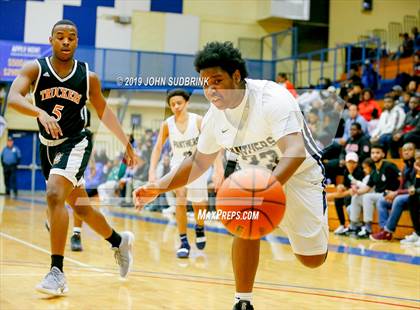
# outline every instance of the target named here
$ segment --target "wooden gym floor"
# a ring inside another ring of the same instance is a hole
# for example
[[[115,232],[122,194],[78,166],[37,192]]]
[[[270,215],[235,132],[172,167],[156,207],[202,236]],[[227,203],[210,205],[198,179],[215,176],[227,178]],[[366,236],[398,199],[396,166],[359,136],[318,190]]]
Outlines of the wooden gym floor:
[[[174,257],[178,240],[173,218],[163,217],[160,213],[136,212],[119,208],[102,208],[107,218],[117,230],[132,230],[136,236],[134,269],[126,282],[117,277],[117,269],[112,253],[107,243],[85,226],[82,234],[84,251],[76,253],[68,250],[64,266],[70,290],[68,297],[50,298],[35,291],[34,287],[49,269],[49,237],[44,225],[46,204],[42,195],[35,198],[24,197],[14,200],[0,196],[0,309],[203,309],[232,309],[234,288],[230,257],[231,238],[218,223],[211,223],[207,230],[208,242],[205,251],[193,250],[189,259],[181,260]],[[331,235],[328,260],[321,268],[311,270],[300,265],[294,257],[286,239],[279,230],[266,241],[262,242],[260,264],[254,291],[254,305],[256,310],[273,309],[420,309],[420,248],[400,246],[398,240],[391,243],[376,243]],[[193,243],[193,230],[189,229],[189,243]]]

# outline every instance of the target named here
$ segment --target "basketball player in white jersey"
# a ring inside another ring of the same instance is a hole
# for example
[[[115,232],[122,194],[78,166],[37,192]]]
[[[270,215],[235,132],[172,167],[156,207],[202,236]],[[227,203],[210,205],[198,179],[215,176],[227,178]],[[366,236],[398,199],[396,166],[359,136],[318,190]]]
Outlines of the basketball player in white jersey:
[[[208,83],[204,86],[204,94],[211,104],[204,120],[196,151],[193,156],[184,161],[180,167],[159,180],[139,188],[133,193],[137,208],[142,208],[144,204],[154,199],[158,194],[184,186],[201,175],[212,164],[221,148],[229,151],[235,155],[234,161],[242,168],[248,165],[257,165],[269,168],[280,183],[284,185],[286,197],[286,211],[281,226],[287,234],[293,251],[298,260],[307,267],[314,268],[323,264],[327,256],[328,226],[324,184],[323,166],[320,161],[320,152],[313,140],[294,97],[284,88],[271,81],[246,79],[247,75],[245,63],[238,49],[234,48],[231,42],[213,42],[208,44],[196,55],[195,66],[203,79],[208,79]],[[260,240],[247,240],[234,237],[232,249],[232,259],[236,288],[234,309],[247,310],[254,309],[252,303],[252,291],[259,259]]]
[[[202,120],[202,117],[196,114],[188,112],[188,106],[190,94],[181,89],[175,89],[168,92],[166,100],[173,114],[162,123],[157,140],[152,152],[149,173],[149,182],[156,182],[156,170],[163,146],[168,138],[170,142],[172,151],[171,166],[171,170],[176,170],[178,166],[182,163],[184,159],[192,155],[196,148]],[[196,245],[198,249],[204,249],[206,242],[204,230],[204,219],[198,219],[198,213],[200,209],[206,209],[208,200],[207,181],[206,174],[203,175],[187,186],[175,190],[176,198],[176,218],[181,244],[177,252],[177,258],[189,258],[190,248],[187,236],[187,200],[191,201],[193,206],[196,223],[195,229],[196,237]]]

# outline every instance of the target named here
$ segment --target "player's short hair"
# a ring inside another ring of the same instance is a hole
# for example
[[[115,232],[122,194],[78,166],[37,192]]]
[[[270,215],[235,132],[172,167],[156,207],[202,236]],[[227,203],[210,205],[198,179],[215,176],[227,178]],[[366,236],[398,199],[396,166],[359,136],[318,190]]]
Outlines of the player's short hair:
[[[286,73],[282,72],[279,72],[278,75],[279,76],[285,79],[287,79],[288,78]]]
[[[181,96],[186,100],[184,101],[189,101],[190,95],[190,93],[183,89],[172,89],[174,90],[170,90],[167,92],[167,96],[166,100],[169,105],[169,103],[170,99],[175,96]]]
[[[246,78],[248,74],[246,67],[246,63],[242,57],[241,53],[238,49],[234,47],[232,42],[228,41],[224,42],[220,42],[214,41],[206,44],[202,50],[197,53],[195,57],[194,64],[196,71],[199,72],[203,69],[214,67],[219,67],[226,71],[231,77],[235,71],[239,70],[242,80]]]
[[[51,35],[53,35],[54,31],[55,28],[60,25],[69,25],[75,27],[77,31],[77,27],[76,24],[72,21],[67,19],[63,19],[55,23],[53,27],[52,26]]]

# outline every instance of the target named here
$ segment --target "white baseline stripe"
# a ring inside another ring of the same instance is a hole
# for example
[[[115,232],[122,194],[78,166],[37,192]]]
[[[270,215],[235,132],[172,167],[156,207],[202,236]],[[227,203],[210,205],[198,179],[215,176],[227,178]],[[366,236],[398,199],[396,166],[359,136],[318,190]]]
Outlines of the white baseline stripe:
[[[3,232],[0,232],[0,236],[1,236],[10,240],[12,240],[27,246],[31,248],[47,254],[50,255],[50,251],[35,245],[28,242],[12,236]],[[102,269],[96,268],[90,265],[81,262],[77,260],[65,257],[64,256],[64,260],[75,264],[79,266],[87,268],[93,271],[104,273],[106,273],[110,275],[114,275]]]

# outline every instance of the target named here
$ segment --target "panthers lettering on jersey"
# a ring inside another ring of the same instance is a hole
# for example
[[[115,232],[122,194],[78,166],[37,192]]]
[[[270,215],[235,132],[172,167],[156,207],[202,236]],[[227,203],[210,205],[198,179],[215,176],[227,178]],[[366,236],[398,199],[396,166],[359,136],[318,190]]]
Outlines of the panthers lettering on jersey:
[[[89,71],[88,64],[74,60],[74,65],[72,71],[68,76],[61,78],[54,70],[48,57],[36,60],[39,67],[38,77],[33,91],[35,104],[50,115],[56,118],[63,133],[63,138],[73,136],[79,133],[86,125],[87,120],[86,115],[86,107],[85,105],[89,95]],[[44,138],[52,140],[52,136],[48,134],[38,119],[39,130],[41,134]]]
[[[197,124],[197,119],[198,115],[193,113],[188,113],[188,124],[186,129],[184,133],[180,132],[176,125],[174,116],[169,117],[166,121],[168,125],[169,137],[172,149],[173,155],[172,159],[172,163],[178,163],[186,157],[190,156],[195,150],[198,142],[199,130]]]

